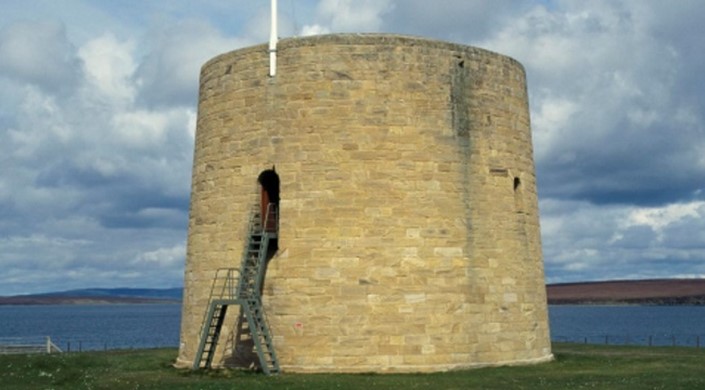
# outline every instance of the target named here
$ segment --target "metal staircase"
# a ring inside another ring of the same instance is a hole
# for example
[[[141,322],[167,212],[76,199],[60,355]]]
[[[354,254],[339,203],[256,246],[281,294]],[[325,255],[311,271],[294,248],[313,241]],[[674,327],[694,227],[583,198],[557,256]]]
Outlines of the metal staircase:
[[[269,203],[263,219],[260,211],[254,211],[250,216],[248,240],[239,270],[229,268],[217,270],[211,289],[208,308],[204,318],[199,345],[192,369],[210,368],[213,359],[227,311],[229,306],[236,305],[240,307],[240,313],[238,325],[238,338],[244,332],[248,332],[258,357],[260,369],[267,375],[279,373],[279,366],[271,335],[262,304],[262,291],[268,256],[273,239],[277,239],[278,223],[276,204]]]

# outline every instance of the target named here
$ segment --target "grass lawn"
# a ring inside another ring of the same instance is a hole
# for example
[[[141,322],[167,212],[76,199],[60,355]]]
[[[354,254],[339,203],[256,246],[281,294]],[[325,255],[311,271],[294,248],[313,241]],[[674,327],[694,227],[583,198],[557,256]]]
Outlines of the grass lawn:
[[[568,344],[554,344],[553,349],[556,358],[554,362],[532,366],[488,368],[432,374],[285,374],[269,377],[261,374],[229,370],[205,371],[176,370],[171,365],[177,353],[176,349],[135,350],[44,355],[0,355],[0,389],[234,389],[403,389],[598,389],[705,389],[705,349],[678,347],[599,346]]]

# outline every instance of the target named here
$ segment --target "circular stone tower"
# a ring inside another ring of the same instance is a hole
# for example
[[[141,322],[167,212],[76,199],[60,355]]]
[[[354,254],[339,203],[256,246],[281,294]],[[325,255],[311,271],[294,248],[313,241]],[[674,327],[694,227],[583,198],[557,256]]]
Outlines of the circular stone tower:
[[[278,75],[268,77],[268,51],[265,45],[233,51],[210,60],[202,67],[194,163],[180,350],[177,365],[191,366],[195,356],[213,279],[218,268],[239,266],[248,237],[248,215],[260,203],[260,174],[274,166],[280,182],[278,250],[269,261],[262,298],[283,372],[425,372],[492,365],[536,363],[551,359],[536,189],[525,74],[521,65],[513,59],[481,49],[438,41],[391,35],[342,34],[282,40],[278,47]],[[214,364],[244,364],[249,351],[238,346],[235,314],[227,319]]]

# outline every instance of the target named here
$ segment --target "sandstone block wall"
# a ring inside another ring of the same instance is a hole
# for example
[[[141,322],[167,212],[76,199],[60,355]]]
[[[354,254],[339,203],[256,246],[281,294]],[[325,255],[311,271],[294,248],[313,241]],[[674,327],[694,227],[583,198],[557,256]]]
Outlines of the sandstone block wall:
[[[189,365],[193,361],[212,277],[218,267],[238,267],[246,240],[247,216],[259,200],[258,174],[275,165],[281,181],[279,250],[269,264],[263,298],[283,371],[294,372],[382,372],[433,371],[488,365],[532,363],[551,359],[526,83],[522,66],[510,58],[476,48],[411,37],[355,34],[281,40],[278,50],[278,75],[269,79],[267,47],[263,45],[234,51],[212,59],[202,68],[193,179],[179,364]],[[238,363],[237,345],[222,343],[220,363]]]

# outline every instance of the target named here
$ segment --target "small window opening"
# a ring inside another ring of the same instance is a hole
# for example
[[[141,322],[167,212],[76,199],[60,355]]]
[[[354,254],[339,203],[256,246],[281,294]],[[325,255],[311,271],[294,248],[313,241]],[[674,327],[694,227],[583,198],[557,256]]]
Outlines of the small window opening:
[[[514,195],[515,207],[515,211],[521,218],[525,214],[524,203],[524,195],[521,190],[521,179],[518,177],[514,177],[513,182]],[[521,223],[524,223],[523,220],[520,220]]]

